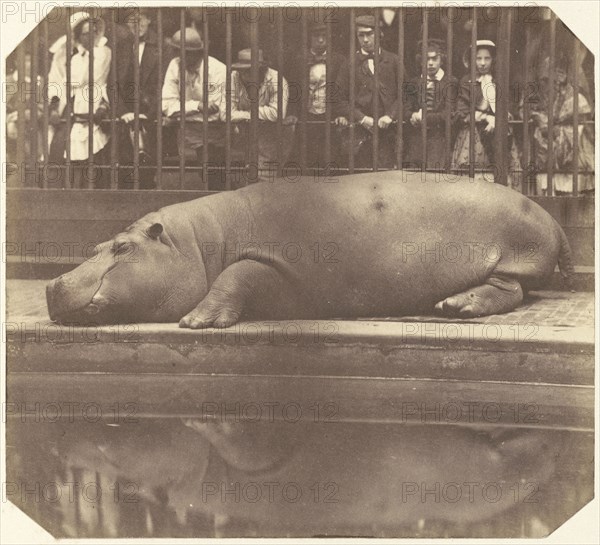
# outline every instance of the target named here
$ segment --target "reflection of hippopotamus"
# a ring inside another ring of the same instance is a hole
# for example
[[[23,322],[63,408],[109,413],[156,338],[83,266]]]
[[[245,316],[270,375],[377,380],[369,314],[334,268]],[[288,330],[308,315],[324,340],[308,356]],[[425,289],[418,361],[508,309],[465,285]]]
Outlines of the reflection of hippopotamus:
[[[406,315],[436,309],[445,314],[469,317],[510,311],[521,303],[524,290],[542,286],[558,263],[565,277],[572,271],[569,247],[564,233],[551,216],[531,200],[505,187],[460,178],[453,182],[440,182],[437,175],[429,174],[409,182],[403,171],[347,176],[333,182],[264,183],[171,206],[150,213],[111,240],[98,246],[94,256],[75,270],[51,282],[46,290],[50,317],[55,320],[103,323],[130,321],[160,322],[179,321],[181,326],[195,328],[232,325],[242,317],[281,319]]]
[[[186,427],[172,420],[111,428],[107,427],[89,441],[83,440],[83,434],[69,428],[58,444],[69,467],[84,468],[87,474],[72,478],[84,482],[97,482],[97,472],[103,477],[99,487],[113,490],[115,482],[120,478],[129,501],[162,501],[184,521],[187,513],[202,513],[213,516],[218,524],[233,523],[232,535],[269,537],[356,536],[399,537],[403,532],[414,533],[418,521],[436,522],[460,532],[477,522],[503,517],[502,513],[513,508],[523,510],[529,502],[542,512],[551,504],[552,495],[546,485],[562,449],[561,435],[545,430],[496,430],[489,433],[455,426],[336,423],[270,423],[225,425],[191,420]],[[103,519],[95,503],[81,502],[81,519],[93,536],[99,525],[118,519],[112,492],[107,492],[108,501],[103,503]],[[261,458],[261,453],[271,457],[267,465],[249,468],[247,462]],[[65,505],[65,522],[74,515],[72,506]],[[117,523],[109,536],[122,536]],[[502,532],[512,535],[508,520]]]

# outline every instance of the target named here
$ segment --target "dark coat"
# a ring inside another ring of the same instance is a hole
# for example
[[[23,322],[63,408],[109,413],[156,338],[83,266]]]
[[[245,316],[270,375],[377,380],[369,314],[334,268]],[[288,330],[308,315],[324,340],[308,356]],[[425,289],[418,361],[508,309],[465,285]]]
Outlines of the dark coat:
[[[367,61],[358,50],[355,56],[355,107],[354,112],[350,112],[349,95],[350,86],[349,75],[349,63],[342,64],[336,84],[340,100],[336,102],[336,116],[343,116],[351,121],[358,122],[365,116],[373,117],[373,99],[375,92],[375,78],[369,69]],[[382,49],[379,59],[378,75],[379,79],[379,117],[387,115],[396,120],[398,115],[398,86],[399,60],[398,56]]]
[[[459,84],[459,91],[457,101],[457,124],[464,130],[470,119],[470,113],[471,103],[474,102],[476,112],[478,109],[478,105],[482,103],[483,97],[483,92],[481,82],[476,82],[472,85],[469,73],[468,74],[462,77]],[[484,120],[476,123],[475,127],[478,132],[481,143],[489,161],[494,161],[494,154],[495,138],[494,133],[486,133],[484,130],[487,124]],[[487,109],[484,113],[491,115],[495,115],[491,107],[489,105]],[[494,82],[496,81],[494,76]]]
[[[422,159],[421,132],[421,124],[414,127],[410,124],[411,115],[420,110],[427,111],[426,117],[427,125],[427,168],[443,168],[445,164],[445,147],[446,107],[450,105],[450,119],[451,125],[455,124],[457,117],[457,98],[459,90],[459,83],[456,77],[449,77],[446,72],[440,81],[434,81],[433,103],[429,109],[423,106],[426,102],[422,87],[423,80],[419,77],[408,82],[404,90],[404,113],[407,148],[403,160],[420,167]]]
[[[158,52],[159,46],[157,36],[154,30],[150,28],[147,33],[145,45],[140,65],[139,80],[140,113],[144,114],[150,119],[156,119],[158,104],[161,100],[161,91],[165,72],[172,57],[171,48],[162,45],[163,56],[162,73],[159,74],[158,65]],[[134,37],[129,32],[129,36],[124,37],[123,42],[117,49],[117,84],[118,90],[117,113],[120,117],[124,113],[134,111],[135,84],[134,77],[134,68],[137,62],[137,51],[134,51]]]
[[[481,83],[477,81],[475,85],[471,84],[470,75],[466,75],[461,78],[459,85],[459,91],[457,99],[457,117],[461,120],[468,121],[470,116],[470,106],[473,100],[477,110],[477,105],[481,103],[483,99],[483,93]],[[488,108],[487,113],[493,114],[491,108]],[[474,90],[472,94],[472,89]]]

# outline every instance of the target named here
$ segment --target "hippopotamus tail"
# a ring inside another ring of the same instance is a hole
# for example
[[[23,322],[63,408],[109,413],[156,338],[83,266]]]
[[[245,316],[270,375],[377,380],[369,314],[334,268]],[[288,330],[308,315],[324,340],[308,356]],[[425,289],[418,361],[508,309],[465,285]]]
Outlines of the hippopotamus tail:
[[[574,274],[574,267],[570,245],[566,236],[561,226],[557,222],[556,224],[560,242],[560,247],[558,261],[559,269],[565,285],[570,291],[572,289]]]

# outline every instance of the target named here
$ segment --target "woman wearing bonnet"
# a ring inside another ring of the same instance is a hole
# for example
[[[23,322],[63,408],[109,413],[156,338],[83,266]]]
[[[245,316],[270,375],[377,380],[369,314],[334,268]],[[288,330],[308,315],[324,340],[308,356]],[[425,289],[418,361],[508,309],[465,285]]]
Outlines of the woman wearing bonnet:
[[[546,57],[539,67],[538,76],[538,93],[530,98],[531,118],[535,126],[533,137],[535,142],[535,160],[538,190],[545,194],[548,190],[547,176],[548,144],[548,113],[551,106],[553,110],[554,122],[552,135],[554,158],[554,170],[553,181],[556,194],[570,194],[573,190],[573,182],[572,178],[574,133],[573,121],[574,105],[574,93],[578,93],[579,124],[578,129],[579,157],[579,192],[594,195],[594,136],[590,126],[582,123],[591,118],[592,109],[581,89],[575,90],[569,79],[569,63],[566,55],[559,53],[556,58],[554,103],[550,106],[549,71],[549,58]],[[584,78],[581,73],[578,80],[583,82]]]
[[[462,125],[454,145],[452,164],[454,169],[463,169],[468,168],[470,161],[469,153],[470,143],[470,113],[471,103],[475,102],[475,129],[474,156],[471,160],[475,163],[476,177],[491,181],[491,175],[481,170],[493,170],[496,162],[494,156],[494,138],[496,115],[496,80],[493,73],[496,50],[495,42],[489,40],[476,40],[476,85],[472,86],[469,73],[463,77],[460,82],[457,106],[457,116]],[[509,148],[510,160],[508,177],[510,186],[520,187],[520,183],[514,178],[514,174],[521,170],[517,149],[511,134],[509,134]],[[469,47],[462,56],[465,67],[469,68],[471,51]]]
[[[100,127],[101,120],[107,117],[109,111],[107,89],[107,82],[111,61],[111,50],[107,45],[107,39],[104,35],[105,27],[103,20],[99,18],[94,18],[87,12],[77,12],[71,15],[70,23],[72,31],[72,51],[67,52],[67,38],[64,34],[49,48],[53,56],[48,78],[48,97],[50,104],[50,132],[49,136],[50,148],[49,158],[52,163],[63,164],[66,154],[66,125],[64,121],[67,110],[67,99],[71,101],[72,123],[70,135],[70,157],[73,162],[88,160],[88,144],[89,132],[88,128],[89,94],[93,95],[93,146],[94,162],[98,163],[102,162],[99,154],[106,147],[109,137]],[[66,68],[67,56],[70,56],[71,78],[70,96],[67,98],[67,83]],[[89,48],[93,46],[93,70],[94,80],[90,85],[89,78]]]

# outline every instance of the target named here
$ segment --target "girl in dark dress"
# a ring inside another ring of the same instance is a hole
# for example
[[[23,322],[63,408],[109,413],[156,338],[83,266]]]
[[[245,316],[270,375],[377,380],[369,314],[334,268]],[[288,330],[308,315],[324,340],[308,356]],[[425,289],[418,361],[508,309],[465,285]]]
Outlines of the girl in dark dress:
[[[453,169],[463,170],[468,169],[470,162],[469,152],[470,144],[470,115],[471,103],[475,102],[475,130],[474,155],[472,159],[475,167],[476,177],[489,181],[493,181],[493,175],[488,171],[493,171],[495,165],[494,150],[494,136],[496,116],[496,82],[493,72],[496,48],[494,42],[487,40],[478,40],[476,47],[476,84],[472,85],[469,73],[461,78],[457,106],[457,112],[458,122],[461,126],[455,142],[452,160]],[[521,170],[518,154],[513,138],[509,135],[510,141],[508,148],[510,153],[509,176],[509,185],[516,187],[520,185],[513,174]],[[463,57],[464,65],[469,67],[470,48]]]

